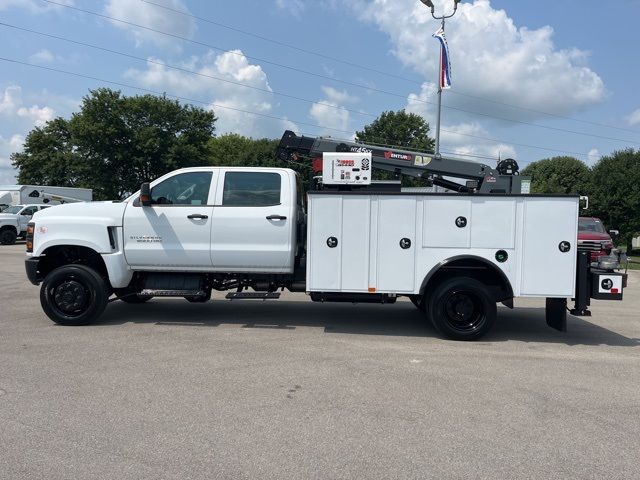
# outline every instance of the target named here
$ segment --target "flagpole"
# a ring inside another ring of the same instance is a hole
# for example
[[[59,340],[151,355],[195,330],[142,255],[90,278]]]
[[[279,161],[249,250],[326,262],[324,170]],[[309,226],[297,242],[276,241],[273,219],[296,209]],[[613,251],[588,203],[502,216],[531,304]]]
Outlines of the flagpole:
[[[441,82],[443,56],[442,47],[440,50],[440,64],[438,70],[438,96],[437,119],[436,127],[435,146],[435,156],[438,157],[440,156],[440,130],[441,120],[442,98],[442,92],[443,90]],[[445,18],[442,18],[442,27],[443,33],[445,28]]]
[[[441,77],[442,73],[443,51],[441,47],[440,52],[440,63],[437,70],[438,72],[438,99],[437,120],[436,127],[435,150],[435,156],[440,157],[440,127],[441,119],[442,97],[442,81]],[[445,19],[453,17],[457,13],[458,4],[462,0],[454,0],[454,11],[449,15],[435,16],[435,7],[432,0],[419,0],[430,9],[432,17],[437,20],[441,20],[441,26],[443,33],[445,28]]]

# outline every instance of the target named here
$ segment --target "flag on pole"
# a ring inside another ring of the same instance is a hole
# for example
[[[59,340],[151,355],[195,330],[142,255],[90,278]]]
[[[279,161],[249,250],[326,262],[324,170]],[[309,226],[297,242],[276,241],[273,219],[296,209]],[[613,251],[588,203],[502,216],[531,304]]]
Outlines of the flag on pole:
[[[447,89],[451,87],[451,66],[448,46],[445,35],[444,29],[441,26],[432,36],[440,42],[441,48],[439,78],[439,89]]]

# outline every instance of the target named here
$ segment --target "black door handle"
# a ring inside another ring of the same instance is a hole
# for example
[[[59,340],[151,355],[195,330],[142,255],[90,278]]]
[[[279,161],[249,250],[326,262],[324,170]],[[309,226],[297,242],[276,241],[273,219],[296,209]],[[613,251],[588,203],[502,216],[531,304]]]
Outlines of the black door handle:
[[[208,219],[208,215],[198,214],[191,214],[186,217],[189,219]]]
[[[265,218],[268,220],[286,220],[287,218],[286,216],[276,215],[270,215]]]

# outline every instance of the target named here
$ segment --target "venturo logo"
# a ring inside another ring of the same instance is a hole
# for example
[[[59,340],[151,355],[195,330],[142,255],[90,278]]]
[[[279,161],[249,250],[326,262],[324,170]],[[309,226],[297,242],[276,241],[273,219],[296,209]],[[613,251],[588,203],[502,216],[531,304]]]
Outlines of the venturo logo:
[[[405,154],[397,153],[389,151],[385,151],[383,156],[387,159],[396,159],[400,160],[411,161],[413,160],[413,156],[408,154]]]

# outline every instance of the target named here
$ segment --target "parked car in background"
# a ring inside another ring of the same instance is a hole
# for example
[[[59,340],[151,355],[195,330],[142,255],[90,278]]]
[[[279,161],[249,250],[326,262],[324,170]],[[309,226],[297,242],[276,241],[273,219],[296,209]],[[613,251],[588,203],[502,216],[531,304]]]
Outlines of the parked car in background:
[[[15,243],[17,237],[25,237],[28,223],[36,212],[43,209],[51,207],[47,205],[33,205],[16,205],[5,208],[0,215],[0,244],[5,245],[10,245]]]
[[[616,230],[612,230],[608,232],[603,223],[599,218],[593,217],[580,217],[578,225],[578,250],[586,251],[590,252],[591,261],[597,261],[601,257],[610,255],[614,246],[613,244],[612,235],[615,236],[620,233]]]

